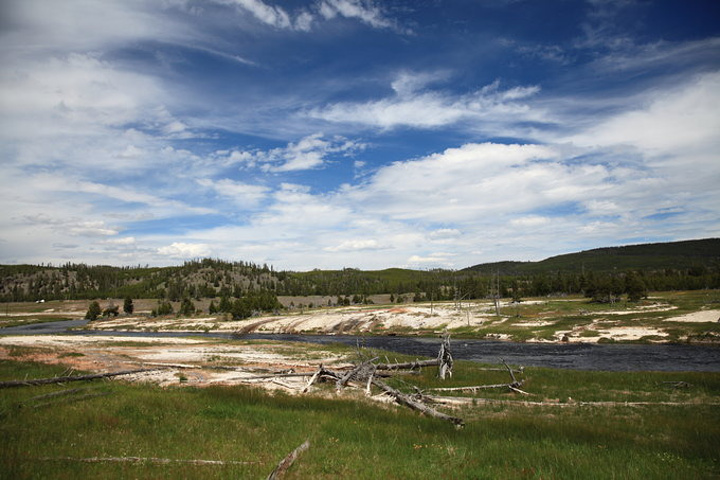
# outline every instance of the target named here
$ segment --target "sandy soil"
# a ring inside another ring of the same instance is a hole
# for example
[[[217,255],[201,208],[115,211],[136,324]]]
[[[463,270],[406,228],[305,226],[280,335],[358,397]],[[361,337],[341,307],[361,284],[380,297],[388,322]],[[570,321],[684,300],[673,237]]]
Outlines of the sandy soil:
[[[187,331],[199,331],[275,333],[309,333],[329,335],[363,333],[383,334],[387,332],[402,333],[422,332],[436,334],[459,328],[479,329],[483,327],[502,326],[526,328],[530,329],[551,326],[558,321],[552,318],[518,319],[511,316],[497,317],[494,313],[494,305],[489,302],[462,303],[458,308],[452,304],[418,304],[379,308],[364,306],[325,309],[274,317],[259,317],[241,321],[226,321],[214,317],[183,319],[173,318],[123,317],[117,319],[96,321],[89,328],[106,330]],[[603,338],[625,341],[631,341],[650,336],[663,337],[668,335],[658,328],[632,326],[607,327],[607,316],[618,316],[641,313],[665,312],[675,308],[664,304],[654,304],[630,309],[591,313],[595,319],[591,324],[569,330],[557,330],[554,341],[562,341],[563,337],[572,342],[596,342]],[[510,335],[502,333],[490,333],[486,338],[509,339]],[[503,303],[501,308],[511,312],[512,304]],[[701,321],[685,319],[676,321]],[[532,304],[543,304],[541,300]],[[711,315],[707,312],[699,312],[705,315]],[[686,316],[677,318],[697,318]]]
[[[720,310],[704,310],[702,311],[696,312],[680,316],[669,318],[664,321],[669,322],[677,322],[698,323],[702,323],[709,322],[716,323],[720,322]]]
[[[63,336],[39,335],[35,336],[14,336],[0,337],[0,359],[28,360],[69,365],[73,369],[104,373],[145,368],[157,370],[119,377],[126,381],[151,382],[162,386],[177,385],[190,385],[203,386],[213,384],[233,385],[238,384],[257,384],[266,388],[296,391],[302,388],[320,364],[336,368],[348,365],[340,355],[318,349],[310,349],[278,342],[255,342],[244,344],[177,338],[144,338],[81,336]],[[261,378],[279,372],[292,372],[305,374],[300,376],[277,379]]]

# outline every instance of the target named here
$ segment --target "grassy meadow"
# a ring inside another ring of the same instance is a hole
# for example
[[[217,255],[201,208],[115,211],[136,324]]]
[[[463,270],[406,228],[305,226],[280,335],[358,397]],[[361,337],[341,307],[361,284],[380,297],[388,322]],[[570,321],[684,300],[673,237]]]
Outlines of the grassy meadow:
[[[720,474],[720,373],[619,373],[564,371],[528,367],[522,376],[527,397],[503,389],[482,391],[474,402],[454,410],[438,407],[466,420],[466,427],[459,430],[449,423],[426,417],[403,407],[373,403],[359,390],[335,394],[335,385],[322,385],[312,394],[292,395],[245,387],[167,388],[112,380],[6,389],[0,390],[0,478],[103,478],[265,478],[283,457],[309,438],[311,444],[290,469],[285,479],[376,478],[401,479],[471,478],[475,479],[600,478],[718,478]],[[389,381],[396,387],[410,392],[413,384],[422,389],[508,382],[508,372],[488,371],[476,363],[456,362],[454,378],[441,383],[432,367],[418,374],[397,376]],[[3,359],[0,363],[0,381],[60,375],[66,367]],[[192,464],[186,460],[215,460],[224,464]]]

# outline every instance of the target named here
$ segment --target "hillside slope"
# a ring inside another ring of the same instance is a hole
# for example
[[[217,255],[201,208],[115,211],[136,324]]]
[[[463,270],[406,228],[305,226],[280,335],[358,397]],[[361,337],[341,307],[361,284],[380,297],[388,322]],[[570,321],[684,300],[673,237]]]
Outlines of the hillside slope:
[[[541,273],[594,271],[599,272],[634,270],[647,270],[701,268],[720,264],[720,238],[661,243],[642,244],[626,246],[601,248],[555,256],[536,262],[516,262],[510,261],[480,264],[463,270],[488,274],[498,272],[502,275],[520,275]]]

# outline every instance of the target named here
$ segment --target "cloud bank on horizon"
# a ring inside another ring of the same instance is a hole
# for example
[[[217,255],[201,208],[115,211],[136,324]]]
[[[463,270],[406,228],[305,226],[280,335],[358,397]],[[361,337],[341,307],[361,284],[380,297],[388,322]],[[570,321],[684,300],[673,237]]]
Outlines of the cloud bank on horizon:
[[[279,269],[343,268],[457,268],[497,260],[537,260],[561,253],[605,246],[720,236],[720,5],[717,1],[561,0],[414,1],[330,0],[229,0],[101,1],[7,0],[0,7],[0,162],[0,263],[174,264],[204,256],[271,264]]]

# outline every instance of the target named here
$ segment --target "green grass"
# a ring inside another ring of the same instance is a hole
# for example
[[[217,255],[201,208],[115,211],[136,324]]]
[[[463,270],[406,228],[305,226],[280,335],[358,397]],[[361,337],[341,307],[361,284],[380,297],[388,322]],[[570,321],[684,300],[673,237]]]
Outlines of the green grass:
[[[706,404],[720,399],[720,375],[701,373],[632,373],[578,372],[527,368],[524,389],[534,394],[529,398],[503,391],[482,392],[483,397],[498,400],[552,400],[567,405],[574,401],[695,401],[701,404],[683,406],[607,407],[556,406],[530,407],[504,402],[468,407],[453,413],[468,420],[463,430],[399,407],[373,405],[363,398],[326,398],[316,395],[292,396],[239,387],[169,388],[129,384],[118,381],[89,383],[82,386],[105,396],[67,395],[37,400],[38,395],[67,390],[75,386],[47,386],[0,390],[0,478],[264,478],[285,455],[309,437],[311,446],[288,472],[287,479],[314,478],[428,478],[717,478],[720,474],[720,408]],[[466,385],[507,381],[508,373],[482,371],[477,363],[457,362],[453,379],[441,384],[433,369],[392,381],[399,389],[411,383],[421,387]],[[260,462],[246,465],[208,465],[129,463],[84,463],[64,458],[116,457],[120,456]],[[60,374],[66,367],[0,360],[0,379],[35,378]],[[665,381],[689,383],[688,388],[671,388]]]

